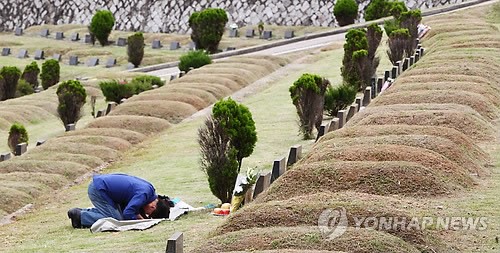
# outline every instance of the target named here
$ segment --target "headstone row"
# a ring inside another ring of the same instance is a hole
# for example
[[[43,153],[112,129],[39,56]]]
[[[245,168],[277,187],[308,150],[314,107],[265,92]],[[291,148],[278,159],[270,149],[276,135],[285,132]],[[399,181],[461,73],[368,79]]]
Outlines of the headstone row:
[[[260,38],[263,39],[272,39],[273,35],[273,32],[269,30],[264,30],[261,35]],[[290,39],[296,36],[293,30],[285,30],[283,38],[286,39]],[[247,29],[245,35],[246,38],[252,38],[256,36],[256,33],[254,29]],[[234,29],[230,29],[232,30],[229,30],[229,37],[238,37],[239,33],[238,30]]]

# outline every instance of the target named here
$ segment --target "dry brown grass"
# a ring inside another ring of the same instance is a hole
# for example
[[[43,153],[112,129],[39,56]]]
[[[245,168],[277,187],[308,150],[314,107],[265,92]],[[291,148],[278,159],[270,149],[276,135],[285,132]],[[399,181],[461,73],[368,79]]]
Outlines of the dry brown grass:
[[[368,229],[357,229],[348,227],[346,232],[341,236],[332,240],[328,240],[322,235],[317,226],[298,226],[296,227],[279,227],[257,228],[243,230],[229,233],[209,239],[208,241],[199,248],[195,249],[194,252],[222,252],[241,251],[260,252],[264,250],[279,250],[284,249],[307,250],[307,252],[314,252],[318,250],[377,253],[396,252],[421,252],[410,244],[405,242],[401,239],[390,234]]]
[[[499,114],[497,107],[482,95],[475,93],[464,91],[456,91],[452,90],[440,91],[433,91],[419,90],[417,91],[411,91],[397,92],[389,94],[384,94],[373,101],[369,106],[391,105],[396,104],[419,104],[424,103],[447,104],[456,104],[465,105],[470,107],[487,119],[492,120],[498,118]],[[397,83],[394,87],[404,86],[404,83]]]
[[[42,145],[34,149],[30,149],[27,154],[36,153],[61,153],[82,154],[96,157],[100,159],[105,162],[110,162],[115,160],[119,157],[119,153],[115,150],[107,147],[85,143],[75,143],[58,141],[56,137],[56,139],[51,139]]]
[[[87,128],[115,128],[128,130],[140,133],[149,136],[162,131],[170,127],[172,125],[166,120],[162,119],[153,117],[128,115],[126,116],[114,116],[111,115],[99,118],[98,118],[92,122],[87,125]]]
[[[110,112],[109,116],[115,116],[119,115],[126,116],[131,115],[152,117],[166,120],[171,123],[178,123],[187,117],[198,111],[194,106],[183,102],[172,101],[158,100],[149,100],[147,101],[141,101],[127,102],[120,105]]]
[[[436,126],[401,125],[363,125],[357,126],[346,127],[329,133],[321,138],[321,141],[327,141],[334,138],[350,137],[350,138],[375,136],[396,135],[409,135],[413,134],[434,136],[447,139],[453,142],[456,147],[460,149],[463,153],[468,155],[472,160],[477,159],[482,164],[486,164],[490,159],[488,155],[483,150],[477,146],[471,138],[455,129],[451,128]]]
[[[181,96],[184,95],[192,96],[193,95],[199,98],[205,102],[205,103],[210,104],[215,103],[218,99],[211,93],[204,90],[200,90],[195,88],[191,88],[180,86],[170,86],[165,89],[156,89],[157,94],[162,94],[179,93]]]
[[[33,197],[26,193],[22,191],[15,189],[3,186],[0,186],[0,195],[2,196],[0,199],[0,204],[1,208],[4,212],[11,213],[15,211],[24,205],[33,201]]]
[[[88,155],[82,154],[77,154],[57,152],[41,152],[35,153],[30,151],[17,159],[29,161],[35,160],[44,161],[67,161],[85,165],[91,168],[96,168],[106,163],[101,159],[95,156]]]
[[[56,139],[59,144],[59,142],[64,143],[68,142],[73,143],[85,143],[94,145],[107,147],[118,151],[122,151],[127,149],[131,147],[131,143],[121,138],[115,137],[106,136],[90,135],[76,135],[74,136],[67,136],[59,137]]]
[[[384,135],[380,136],[375,136],[369,137],[365,136],[354,138],[331,138],[327,140],[321,141],[314,146],[321,151],[322,150],[327,150],[333,148],[339,148],[357,145],[364,145],[366,146],[388,144],[393,145],[401,145],[427,149],[435,152],[443,156],[456,163],[461,167],[469,171],[470,173],[483,174],[484,169],[478,160],[472,158],[456,146],[456,144],[448,139],[435,136],[425,135]]]
[[[460,75],[465,75],[482,77],[486,77],[494,81],[500,81],[500,78],[495,71],[481,68],[479,67],[475,67],[474,65],[468,66],[464,64],[458,64],[449,64],[445,66],[441,66],[432,68],[415,68],[410,71],[407,71],[402,74],[402,77],[412,76],[435,75],[449,74]]]
[[[42,161],[34,160],[30,161],[24,160],[13,159],[0,163],[0,173],[23,172],[46,173],[50,173],[59,174],[64,176],[70,179],[75,178],[87,172],[90,168],[84,165],[72,162],[64,161]]]
[[[139,101],[157,100],[166,101],[174,101],[186,103],[191,105],[198,110],[200,110],[208,106],[210,104],[205,101],[199,97],[193,94],[178,93],[174,92],[170,93],[157,93],[155,89],[151,91],[144,92],[139,96],[134,96],[128,99],[128,102]]]
[[[457,184],[457,180],[446,177],[445,172],[426,167],[416,162],[392,159],[388,161],[354,161],[339,161],[330,160],[318,161],[310,160],[294,167],[278,178],[267,191],[261,194],[255,201],[259,203],[276,200],[284,200],[292,197],[326,192],[354,191],[385,196],[395,195],[406,196],[431,196],[447,194],[455,190],[464,188]]]
[[[238,77],[235,75],[211,74],[207,73],[203,74],[199,73],[200,74],[193,74],[189,73],[181,78],[173,80],[168,86],[180,87],[184,87],[193,83],[198,84],[196,83],[203,84],[216,84],[220,86],[226,87],[227,89],[235,91],[240,89],[249,84],[242,78]]]
[[[117,128],[87,128],[82,129],[78,129],[75,131],[65,132],[64,136],[77,136],[81,135],[88,136],[86,135],[97,136],[106,136],[119,138],[124,140],[132,144],[136,144],[142,142],[146,137],[144,134],[137,132],[129,130]]]
[[[230,77],[231,76],[235,76],[239,78],[238,83],[242,83],[246,82],[251,83],[259,79],[259,78],[264,75],[260,73],[265,73],[268,71],[263,70],[261,66],[256,66],[247,64],[225,63],[224,64],[220,63],[221,64],[210,64],[200,68],[189,71],[189,74],[198,75],[221,75]]]
[[[347,124],[347,126],[362,125],[407,125],[430,126],[438,126],[452,128],[457,130],[475,139],[484,141],[493,139],[495,132],[492,125],[485,120],[480,116],[469,111],[474,111],[467,107],[454,106],[457,110],[430,110],[420,105],[416,105],[414,110],[397,110],[396,105],[392,111],[377,112],[378,107],[369,107],[353,117]],[[366,110],[370,108],[370,111]]]
[[[201,82],[197,83],[184,83],[180,85],[179,86],[179,87],[186,88],[190,88],[204,91],[208,92],[214,96],[217,100],[222,98],[233,93],[233,90],[226,85],[222,84],[212,83],[206,83]]]

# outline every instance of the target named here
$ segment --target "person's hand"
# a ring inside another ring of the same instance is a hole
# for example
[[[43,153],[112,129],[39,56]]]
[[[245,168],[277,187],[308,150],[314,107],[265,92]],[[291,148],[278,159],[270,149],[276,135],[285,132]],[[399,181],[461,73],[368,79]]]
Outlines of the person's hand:
[[[137,220],[140,220],[145,219],[141,216],[143,215],[137,214],[136,217]]]

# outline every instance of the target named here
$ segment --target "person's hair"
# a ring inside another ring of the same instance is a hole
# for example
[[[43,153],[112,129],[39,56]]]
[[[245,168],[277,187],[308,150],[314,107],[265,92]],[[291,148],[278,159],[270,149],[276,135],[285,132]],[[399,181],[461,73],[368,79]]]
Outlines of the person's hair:
[[[155,211],[154,210],[150,217],[154,219],[167,218],[169,218],[170,210],[171,207],[174,207],[174,203],[172,202],[168,196],[160,195],[158,195],[158,200]]]

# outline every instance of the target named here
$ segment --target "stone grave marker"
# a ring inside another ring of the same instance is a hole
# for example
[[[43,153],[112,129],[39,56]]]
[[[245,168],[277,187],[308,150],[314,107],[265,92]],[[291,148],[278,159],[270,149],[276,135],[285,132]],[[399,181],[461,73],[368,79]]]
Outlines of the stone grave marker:
[[[0,161],[5,161],[10,159],[11,157],[11,153],[2,153],[4,154],[0,154]]]
[[[422,48],[422,45],[421,44],[417,44],[417,48],[416,46],[417,51],[421,49],[419,48]]]
[[[271,39],[272,37],[272,31],[263,31],[262,38],[265,39]]]
[[[59,54],[55,53],[57,54],[53,54],[52,59],[54,59],[58,61],[59,62],[60,62],[62,58],[61,54]]]
[[[253,198],[255,199],[258,195],[264,191],[269,187],[271,178],[271,173],[270,172],[263,174],[261,172],[255,184],[254,193]]]
[[[66,37],[64,37],[64,33],[62,32],[56,32],[56,40],[62,40]]]
[[[296,163],[302,156],[302,146],[297,144],[298,145],[293,145],[290,149],[288,158],[287,162],[287,166],[290,166]]]
[[[47,37],[51,34],[50,33],[48,29],[42,29],[40,33],[40,36],[43,37]]]
[[[354,104],[351,104],[347,110],[348,110],[348,112],[346,118],[346,122],[350,120],[355,114],[355,113],[359,111],[358,105],[356,103],[352,103]]]
[[[360,107],[361,109],[363,98],[361,97],[356,97],[355,102],[358,106],[357,108],[357,112],[359,112]]]
[[[415,62],[415,56],[410,56],[409,66],[412,66]]]
[[[255,35],[255,30],[253,29],[247,29],[246,32],[245,36],[248,38],[253,38]]]
[[[420,58],[424,56],[425,49],[422,47],[421,46],[419,53]]]
[[[286,32],[285,30],[284,37],[285,39],[289,39],[295,37],[294,32],[293,30],[287,30]]]
[[[38,140],[36,144],[36,146],[39,146],[45,143],[47,141],[45,140]]]
[[[402,67],[402,71],[406,71],[408,69],[410,65],[409,66],[410,59],[408,58],[404,58],[403,61]]]
[[[394,79],[397,77],[398,73],[398,68],[397,66],[393,66],[392,70],[391,71],[391,78]]]
[[[65,127],[66,131],[73,131],[77,128],[76,127],[74,123],[72,124],[67,124]]]
[[[391,75],[391,71],[385,71],[384,74],[384,82],[387,81],[388,77],[389,79]]]
[[[181,232],[175,232],[167,241],[166,253],[183,253],[183,233]]]
[[[188,44],[188,49],[191,50],[196,50],[196,46],[194,42],[192,41],[191,40]]]
[[[415,60],[414,61],[415,63],[418,62],[419,58],[420,58],[419,55],[419,51],[416,51],[415,54]]]
[[[97,66],[99,63],[99,59],[95,57],[92,57],[88,59],[87,62],[87,66],[90,67]]]
[[[365,107],[371,102],[371,87],[366,87],[364,91],[363,104],[364,108]]]
[[[378,95],[381,91],[383,84],[384,83],[383,78],[378,78],[377,81],[377,87],[376,94]]]
[[[70,56],[69,63],[69,65],[75,66],[79,64],[78,56]]]
[[[154,49],[158,49],[162,48],[162,45],[160,40],[156,39],[152,41],[152,48]]]
[[[230,29],[229,32],[229,37],[232,38],[238,37],[239,33],[238,35],[238,30],[236,29]]]
[[[23,154],[27,151],[27,143],[23,142],[25,143],[20,143],[16,145],[15,152],[15,156],[19,156]]]
[[[334,131],[338,129],[339,129],[339,118],[335,117],[331,120],[329,127],[328,132]]]
[[[376,79],[377,81],[376,77],[374,77],[370,79],[371,92],[373,93],[371,93],[371,97],[373,100],[376,96],[377,84]]]
[[[127,42],[128,41],[124,38],[120,38],[122,37],[118,38],[116,43],[118,47],[119,46],[126,46]]]
[[[322,136],[326,134],[329,128],[329,123],[322,123],[318,131],[317,136],[315,142],[317,142]]]
[[[397,61],[395,65],[396,67],[397,65],[397,76],[399,76],[402,72],[402,61]]]
[[[347,110],[339,110],[337,114],[337,118],[339,119],[339,127],[338,127],[339,129],[343,127],[345,125],[346,121],[347,114]]]
[[[20,49],[18,53],[18,54],[17,58],[24,59],[22,58],[26,58],[28,57],[28,53],[26,49]]]
[[[117,105],[117,103],[115,102],[108,102],[106,110],[106,115],[110,113]]]
[[[36,60],[40,60],[44,59],[44,51],[42,50],[36,50],[34,54],[34,59]]]
[[[116,58],[108,58],[106,62],[106,63],[105,67],[108,68],[114,67],[115,66],[117,61]]]
[[[180,43],[177,41],[173,41],[175,42],[171,42],[170,45],[170,50],[176,50],[180,48]]]
[[[15,36],[22,36],[23,34],[23,29],[19,27],[16,27],[15,32]]]
[[[226,51],[231,51],[236,50],[236,47],[227,47]]]
[[[71,37],[71,41],[79,41],[80,40],[79,35],[79,33],[72,33]]]
[[[120,101],[120,104],[125,103],[127,99],[126,98],[122,98]]]
[[[100,109],[97,113],[96,118],[98,118],[106,115],[105,111],[103,108],[101,111]]]
[[[84,43],[89,44],[93,43],[92,42],[91,35],[89,34],[85,34],[84,39]]]
[[[2,54],[0,55],[5,56],[6,56],[10,55],[11,51],[11,49],[9,48],[3,48],[2,50]]]
[[[286,157],[282,157],[273,161],[271,183],[273,182],[283,174],[286,170]]]

